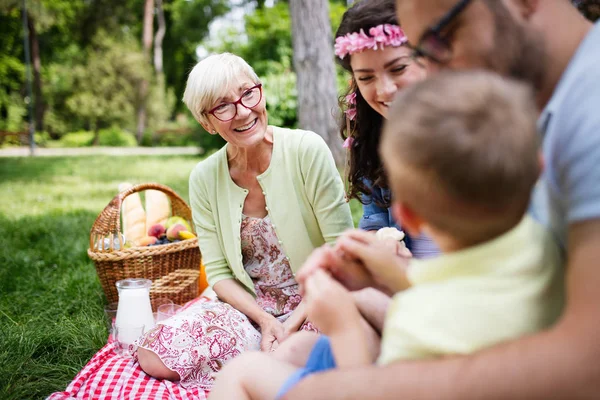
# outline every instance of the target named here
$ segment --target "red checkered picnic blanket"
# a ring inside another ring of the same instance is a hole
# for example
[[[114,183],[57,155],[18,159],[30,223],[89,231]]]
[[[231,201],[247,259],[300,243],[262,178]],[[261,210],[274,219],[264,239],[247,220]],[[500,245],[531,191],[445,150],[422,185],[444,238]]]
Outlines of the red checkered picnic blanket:
[[[199,388],[186,389],[180,386],[178,382],[173,382],[166,380],[157,380],[144,373],[137,362],[131,358],[119,356],[115,352],[115,343],[110,337],[107,345],[98,351],[68,386],[64,392],[57,392],[50,395],[46,400],[101,399],[122,399],[127,400],[142,399],[187,400],[206,400],[208,393]],[[209,300],[201,297],[190,302],[185,307],[197,301],[204,301]]]

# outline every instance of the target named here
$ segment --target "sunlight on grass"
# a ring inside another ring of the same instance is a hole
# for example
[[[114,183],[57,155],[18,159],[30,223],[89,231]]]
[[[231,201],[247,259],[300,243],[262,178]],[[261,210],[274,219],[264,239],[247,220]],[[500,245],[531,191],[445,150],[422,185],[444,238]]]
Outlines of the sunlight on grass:
[[[95,157],[16,159],[0,159],[0,186],[3,194],[0,198],[0,211],[10,217],[18,217],[28,215],[38,215],[55,211],[89,210],[99,213],[117,193],[118,183],[125,181],[133,183],[157,182],[166,184],[174,190],[187,201],[188,185],[188,177],[191,170],[198,161],[199,157],[116,157],[101,156]]]

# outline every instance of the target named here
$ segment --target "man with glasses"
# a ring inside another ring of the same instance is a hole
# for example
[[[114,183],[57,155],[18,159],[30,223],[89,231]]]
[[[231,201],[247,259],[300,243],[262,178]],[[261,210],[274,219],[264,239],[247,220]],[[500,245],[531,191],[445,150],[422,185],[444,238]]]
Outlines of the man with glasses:
[[[385,399],[597,399],[600,395],[600,237],[600,70],[600,27],[585,20],[567,0],[397,0],[397,12],[415,56],[422,61],[434,72],[440,69],[484,68],[528,82],[535,88],[538,107],[543,110],[538,118],[546,169],[533,195],[531,212],[550,228],[565,251],[567,305],[560,321],[549,330],[494,347],[471,356],[448,357],[441,360],[392,364],[383,368],[372,367],[330,372],[310,377],[297,386],[285,399],[334,399],[338,398]]]

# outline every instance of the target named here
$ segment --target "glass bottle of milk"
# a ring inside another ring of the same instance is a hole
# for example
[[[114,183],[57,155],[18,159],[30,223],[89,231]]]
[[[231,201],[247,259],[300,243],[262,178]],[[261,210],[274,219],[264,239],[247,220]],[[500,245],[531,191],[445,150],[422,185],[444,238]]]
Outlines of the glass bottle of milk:
[[[132,343],[139,337],[139,327],[143,326],[143,331],[146,332],[155,326],[149,293],[151,285],[151,280],[138,278],[129,278],[116,282],[119,298],[115,325],[120,334],[119,341],[127,345]]]

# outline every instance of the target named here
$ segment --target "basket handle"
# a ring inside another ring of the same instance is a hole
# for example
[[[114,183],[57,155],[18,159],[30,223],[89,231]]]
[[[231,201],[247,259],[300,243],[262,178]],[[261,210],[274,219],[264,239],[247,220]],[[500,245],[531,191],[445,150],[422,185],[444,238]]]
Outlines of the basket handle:
[[[94,244],[98,238],[109,237],[112,244],[112,238],[120,232],[120,217],[123,199],[132,194],[150,189],[159,190],[166,194],[169,198],[171,202],[171,211],[172,215],[178,215],[190,221],[192,220],[191,209],[183,199],[169,187],[158,183],[144,183],[133,186],[121,192],[115,196],[99,215],[92,226],[90,233],[90,249],[94,250]],[[195,227],[191,224],[192,229],[195,233]]]

